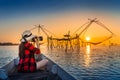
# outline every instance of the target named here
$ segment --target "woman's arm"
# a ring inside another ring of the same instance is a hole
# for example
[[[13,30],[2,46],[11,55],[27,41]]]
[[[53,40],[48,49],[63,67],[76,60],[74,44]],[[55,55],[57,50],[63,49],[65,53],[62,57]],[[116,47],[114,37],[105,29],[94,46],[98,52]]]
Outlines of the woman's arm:
[[[40,48],[39,41],[36,37],[35,42],[38,49]]]
[[[36,54],[40,54],[40,49],[35,47],[31,44],[30,43],[26,43],[25,46],[25,47],[31,51]]]

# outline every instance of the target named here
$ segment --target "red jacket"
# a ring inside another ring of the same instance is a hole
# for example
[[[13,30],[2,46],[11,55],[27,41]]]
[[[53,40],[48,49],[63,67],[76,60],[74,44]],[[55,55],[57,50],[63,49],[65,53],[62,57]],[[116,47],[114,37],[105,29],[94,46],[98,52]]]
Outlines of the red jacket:
[[[36,48],[31,44],[27,42],[28,43],[24,43],[24,50],[23,48],[24,55],[22,58],[21,56],[19,61],[18,68],[18,72],[32,72],[36,71],[36,63],[35,59],[34,54],[39,54],[40,52],[41,51],[37,48]]]

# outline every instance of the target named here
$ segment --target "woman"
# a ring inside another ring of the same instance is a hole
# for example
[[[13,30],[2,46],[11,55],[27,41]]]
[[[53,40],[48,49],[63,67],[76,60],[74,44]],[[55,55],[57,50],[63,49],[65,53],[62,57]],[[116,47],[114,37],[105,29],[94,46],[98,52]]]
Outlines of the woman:
[[[49,61],[45,59],[38,62],[36,62],[34,55],[35,54],[40,54],[39,43],[38,45],[38,40],[35,35],[31,35],[33,34],[29,31],[24,31],[22,35],[21,44],[19,46],[19,58],[20,58],[18,66],[18,72],[33,72],[42,68],[45,67],[48,62]],[[34,41],[32,42],[36,43],[37,47],[37,48],[29,42]]]

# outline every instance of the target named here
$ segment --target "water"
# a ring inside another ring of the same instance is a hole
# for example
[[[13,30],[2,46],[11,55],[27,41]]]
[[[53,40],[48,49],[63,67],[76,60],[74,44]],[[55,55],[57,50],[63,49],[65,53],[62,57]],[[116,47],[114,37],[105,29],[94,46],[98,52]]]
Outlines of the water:
[[[77,80],[120,80],[120,46],[110,47],[112,48],[104,47],[92,47],[88,46],[83,48],[81,48],[80,52],[76,51],[65,53],[65,51],[61,49],[61,50],[58,51],[58,50],[47,51],[45,46],[41,46],[41,52],[52,60],[56,63],[71,75]],[[16,57],[17,57],[18,53],[18,46],[0,46],[0,66],[2,66],[9,62]]]
[[[89,45],[87,46],[83,48],[82,47],[80,53],[76,52],[77,51],[65,53],[64,50],[59,51],[59,52],[54,50],[50,52],[50,51],[45,55],[48,56],[50,58],[66,71],[70,74],[77,80],[120,80],[120,47],[118,46],[109,48],[107,47],[92,47],[92,49]]]
[[[8,63],[14,59],[18,56],[18,46],[0,46],[0,68]]]

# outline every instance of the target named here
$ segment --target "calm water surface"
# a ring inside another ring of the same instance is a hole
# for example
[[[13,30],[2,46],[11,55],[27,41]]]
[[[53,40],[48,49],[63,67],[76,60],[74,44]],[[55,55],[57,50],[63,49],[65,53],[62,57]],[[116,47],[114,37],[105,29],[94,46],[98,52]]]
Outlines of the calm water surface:
[[[120,80],[120,46],[110,47],[112,48],[104,47],[90,47],[89,45],[87,46],[83,48],[82,47],[80,51],[69,51],[67,54],[63,49],[55,50],[51,50],[47,51],[45,46],[41,46],[41,52],[52,60],[56,63],[66,71],[70,74],[77,80]],[[16,57],[17,57],[18,53],[18,46],[0,46],[0,66],[2,66],[4,65]]]
[[[0,67],[1,67],[8,63],[18,56],[18,46],[0,46]]]
[[[59,51],[59,52],[54,50],[50,52],[50,51],[45,55],[47,56],[53,60],[55,62],[61,67],[74,77],[75,79],[80,80],[120,80],[120,47],[118,46],[109,48],[107,47],[90,47],[89,45],[83,48],[81,48],[80,52],[76,51],[65,53],[64,50]]]

